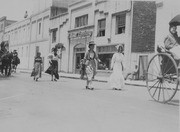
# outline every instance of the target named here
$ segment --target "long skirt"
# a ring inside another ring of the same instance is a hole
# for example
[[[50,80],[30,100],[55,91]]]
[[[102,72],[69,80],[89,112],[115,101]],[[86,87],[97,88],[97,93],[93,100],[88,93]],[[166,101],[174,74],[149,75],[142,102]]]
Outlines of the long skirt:
[[[45,72],[46,73],[52,75],[54,75],[56,79],[59,79],[58,68],[58,61],[54,60],[52,60],[49,67]]]
[[[86,71],[87,79],[90,80],[94,79],[94,77],[96,74],[96,65],[95,60],[88,60],[86,68]]]
[[[122,67],[121,63],[115,63],[114,65],[112,75],[111,73],[109,81],[110,85],[111,88],[123,89],[124,87],[124,78],[122,72]]]
[[[41,76],[41,70],[42,72],[41,68],[41,64],[42,63],[36,62],[34,66],[34,77],[36,77],[40,78]]]

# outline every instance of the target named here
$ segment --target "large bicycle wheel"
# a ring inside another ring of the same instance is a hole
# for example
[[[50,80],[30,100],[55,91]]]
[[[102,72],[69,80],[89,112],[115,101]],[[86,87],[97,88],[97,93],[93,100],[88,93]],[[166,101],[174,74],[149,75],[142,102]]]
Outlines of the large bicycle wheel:
[[[154,100],[159,102],[166,103],[172,99],[176,93],[178,89],[179,80],[178,77],[178,70],[177,65],[175,61],[169,54],[165,53],[160,53],[156,55],[150,60],[150,61],[148,65],[146,77],[146,84],[150,95]]]

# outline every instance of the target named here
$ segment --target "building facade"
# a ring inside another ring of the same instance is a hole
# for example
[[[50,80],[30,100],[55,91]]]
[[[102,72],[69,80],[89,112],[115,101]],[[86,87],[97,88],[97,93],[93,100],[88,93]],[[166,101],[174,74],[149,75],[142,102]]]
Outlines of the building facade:
[[[40,51],[44,60],[43,65],[45,70],[48,66],[47,56],[51,50],[56,44],[61,43],[62,47],[60,50],[61,58],[59,62],[59,71],[74,73],[79,73],[80,65],[80,60],[84,57],[85,53],[88,49],[88,42],[93,41],[96,43],[95,50],[102,61],[105,65],[97,64],[97,70],[98,74],[107,74],[111,73],[110,67],[112,55],[116,52],[115,46],[120,43],[123,43],[125,48],[124,52],[126,63],[126,73],[130,72],[134,69],[135,65],[139,65],[139,77],[143,76],[149,59],[155,48],[155,34],[156,12],[156,3],[153,1],[134,1],[128,0],[124,1],[114,0],[72,0],[66,1],[72,3],[67,6],[67,2],[62,5],[58,4],[58,0],[55,0],[50,7],[30,16],[30,17],[5,28],[5,32],[4,39],[9,41],[11,50],[17,49],[22,62],[19,68],[32,69],[34,57],[38,51]]]
[[[58,7],[54,8],[53,6],[52,10],[59,10],[59,13],[55,14],[57,15],[52,14],[50,20],[50,39],[49,37],[50,44],[50,48],[55,47],[56,44],[62,44],[62,46],[58,52],[61,52],[59,53],[61,57],[62,58],[60,58],[58,67],[59,71],[64,72],[68,72],[68,58],[69,52],[68,35],[68,31],[67,33],[69,26],[69,18],[67,8]]]
[[[10,47],[10,51],[17,50],[19,58],[20,58],[21,62],[21,63],[19,66],[19,68],[24,69],[32,69],[34,64],[34,56],[35,58],[37,52],[41,52],[41,55],[43,59],[43,69],[48,67],[47,66],[46,57],[49,52],[49,15],[50,9],[48,9],[36,14],[34,14],[30,17],[22,21],[17,22],[5,28],[4,40],[9,42]]]
[[[69,6],[69,14],[70,28],[68,32],[69,34],[70,55],[69,58],[69,71],[75,73],[79,73],[79,64],[85,53],[88,49],[87,45],[89,41],[93,40],[96,44],[95,49],[99,57],[105,65],[98,64],[97,68],[98,74],[107,74],[111,73],[110,67],[112,55],[116,52],[115,46],[120,43],[123,43],[125,47],[124,56],[125,54],[126,66],[128,67],[125,74],[132,71],[137,64],[139,67],[139,76],[145,76],[145,72],[148,62],[149,56],[154,52],[155,42],[155,34],[156,12],[156,5],[154,1],[133,1],[129,0],[125,1],[120,1],[100,0],[90,1],[79,1]]]
[[[0,20],[0,44],[3,40],[4,33],[5,31],[5,27],[6,27],[16,22],[17,21],[11,20],[6,20],[8,19],[4,16],[5,17],[1,17]]]

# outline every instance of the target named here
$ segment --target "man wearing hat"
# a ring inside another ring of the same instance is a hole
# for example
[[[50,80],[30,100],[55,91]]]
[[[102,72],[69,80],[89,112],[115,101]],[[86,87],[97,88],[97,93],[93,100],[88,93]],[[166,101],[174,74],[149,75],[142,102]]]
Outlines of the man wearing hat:
[[[84,60],[85,58],[86,64],[85,62],[86,66],[87,82],[86,89],[94,90],[92,89],[94,89],[92,85],[92,80],[93,80],[96,73],[96,61],[101,62],[101,61],[98,57],[95,51],[94,52],[94,48],[95,44],[94,41],[90,41],[88,46],[89,48],[90,49],[86,52],[85,56]]]

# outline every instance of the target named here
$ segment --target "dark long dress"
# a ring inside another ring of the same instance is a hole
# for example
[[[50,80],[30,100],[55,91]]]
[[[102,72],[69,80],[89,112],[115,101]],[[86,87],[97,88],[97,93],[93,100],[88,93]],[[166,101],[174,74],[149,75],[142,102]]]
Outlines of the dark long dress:
[[[55,59],[51,59],[49,62],[50,64],[49,68],[44,72],[51,75],[54,75],[56,79],[59,79],[58,68],[58,62],[57,57],[58,56],[54,55]]]

